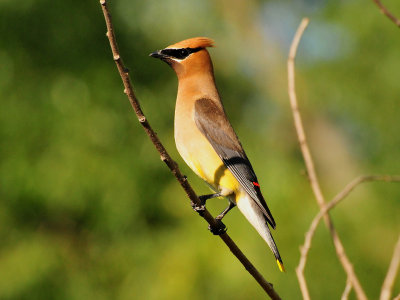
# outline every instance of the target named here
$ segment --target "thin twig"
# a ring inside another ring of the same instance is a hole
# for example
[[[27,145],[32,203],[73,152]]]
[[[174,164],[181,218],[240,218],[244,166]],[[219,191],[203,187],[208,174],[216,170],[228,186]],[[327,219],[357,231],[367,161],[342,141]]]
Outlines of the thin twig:
[[[400,27],[400,19],[397,18],[387,10],[387,8],[382,4],[380,0],[373,0],[374,2],[379,8],[382,14],[383,14],[389,18],[392,22],[394,22],[397,27]]]
[[[380,300],[389,300],[392,292],[392,290],[396,276],[400,266],[400,234],[398,240],[399,241],[397,241],[389,268],[383,284],[382,287],[380,296]]]
[[[161,158],[172,172],[186,193],[190,200],[198,205],[201,205],[200,201],[192,188],[188,182],[185,176],[183,176],[177,164],[172,159],[154,132],[142,111],[138,101],[133,90],[128,70],[123,63],[118,48],[112,22],[110,13],[107,6],[106,0],[100,0],[100,2],[104,16],[107,28],[107,33],[113,56],[115,62],[124,85],[124,92],[127,96],[135,112],[140,123],[156,148],[159,153]],[[220,237],[225,243],[236,257],[264,290],[269,295],[271,299],[280,299],[279,295],[275,291],[270,283],[269,284],[233,241],[226,232],[220,235]],[[219,227],[213,216],[206,209],[202,216],[210,225],[212,227]]]
[[[305,141],[305,135],[304,131],[298,111],[297,99],[295,91],[294,80],[294,61],[296,54],[298,45],[303,34],[309,22],[309,18],[303,18],[301,23],[298,28],[294,37],[290,51],[288,63],[289,91],[289,96],[291,101],[292,111],[298,113],[293,113],[295,122],[295,124],[301,124],[298,126],[296,126],[301,146]],[[302,295],[304,300],[310,300],[310,297],[306,281],[304,276],[300,276],[297,274]],[[312,163],[310,153],[306,147],[306,151],[302,154],[309,158],[305,161],[311,161],[311,165]],[[295,272],[298,273],[298,267]]]
[[[305,282],[304,271],[308,253],[311,247],[311,243],[317,227],[319,223],[325,214],[343,200],[353,190],[360,184],[366,182],[380,181],[387,182],[400,182],[400,176],[378,175],[367,175],[358,177],[352,181],[340,192],[327,204],[320,211],[314,218],[305,236],[305,240],[303,245],[300,249],[301,255],[298,267],[296,269],[296,273],[298,277],[300,282]]]
[[[341,297],[341,300],[348,300],[348,298],[352,288],[351,281],[348,279],[347,279],[345,288],[343,293]]]
[[[392,299],[394,300],[400,300],[400,294],[399,294],[394,298]]]
[[[294,66],[295,58],[299,42],[303,33],[309,22],[308,18],[304,18],[298,28],[291,45],[287,65],[288,63],[288,91],[296,130],[298,138],[312,189],[320,209],[323,209],[325,202],[318,180],[314,166],[313,160],[307,143],[304,128],[298,106],[297,98],[295,90],[295,77]],[[348,277],[351,281],[358,299],[361,300],[366,300],[367,298],[348,258],[345,253],[345,250],[335,229],[332,220],[327,212],[324,216],[324,221],[330,232],[335,248],[338,257]],[[299,279],[301,289],[304,299],[310,299],[304,276],[303,276],[302,280]]]

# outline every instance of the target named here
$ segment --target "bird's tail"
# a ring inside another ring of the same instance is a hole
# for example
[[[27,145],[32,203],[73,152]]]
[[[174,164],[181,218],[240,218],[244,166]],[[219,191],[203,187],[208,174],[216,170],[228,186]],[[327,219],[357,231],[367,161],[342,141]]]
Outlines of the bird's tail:
[[[282,260],[274,240],[271,234],[270,229],[264,216],[263,213],[254,200],[246,193],[240,193],[236,198],[236,203],[239,209],[242,213],[267,243],[269,247],[272,251],[276,259],[279,269],[283,272],[285,271]]]

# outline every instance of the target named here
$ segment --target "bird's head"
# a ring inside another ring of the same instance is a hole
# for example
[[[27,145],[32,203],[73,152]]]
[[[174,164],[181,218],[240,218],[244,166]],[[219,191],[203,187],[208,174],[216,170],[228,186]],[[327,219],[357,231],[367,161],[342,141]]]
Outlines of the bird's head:
[[[212,71],[212,63],[208,52],[205,48],[209,47],[213,47],[213,40],[203,37],[197,37],[195,38],[187,39],[152,53],[149,55],[152,57],[161,59],[173,68],[179,77],[186,76],[200,72],[205,72]]]

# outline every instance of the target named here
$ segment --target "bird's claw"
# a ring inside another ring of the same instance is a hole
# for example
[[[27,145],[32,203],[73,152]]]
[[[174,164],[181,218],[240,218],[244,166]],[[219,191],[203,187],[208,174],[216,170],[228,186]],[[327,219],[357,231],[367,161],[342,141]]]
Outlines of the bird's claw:
[[[216,223],[218,224],[214,227],[213,228],[210,224],[208,227],[209,230],[215,235],[220,235],[226,232],[227,231],[227,227],[220,221],[221,220],[216,218]]]

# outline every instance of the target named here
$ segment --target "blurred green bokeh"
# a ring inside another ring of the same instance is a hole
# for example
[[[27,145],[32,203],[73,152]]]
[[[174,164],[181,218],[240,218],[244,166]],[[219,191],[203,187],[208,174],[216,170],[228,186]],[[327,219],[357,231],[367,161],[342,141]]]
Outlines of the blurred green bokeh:
[[[98,1],[0,0],[0,299],[265,299],[265,294],[219,240],[208,233],[206,223],[193,212],[183,191],[164,165],[137,121],[125,96],[105,35],[105,24]],[[312,20],[300,45],[296,68],[298,95],[307,133],[324,193],[329,200],[352,179],[361,174],[400,174],[400,31],[369,1],[283,1],[173,0],[157,1],[109,0],[122,57],[130,69],[136,92],[144,111],[163,142],[200,195],[209,190],[183,163],[176,151],[173,138],[173,117],[177,80],[168,66],[147,56],[150,52],[189,37],[206,36],[216,39],[216,47],[211,49],[218,85],[228,113],[264,188],[264,193],[278,225],[274,234],[288,273],[280,273],[267,246],[236,209],[224,219],[232,237],[284,299],[301,299],[294,270],[299,261],[299,245],[303,243],[304,234],[318,209],[304,173],[304,167],[293,126],[287,93],[286,59],[290,42],[302,17],[309,16]],[[355,190],[350,197],[332,212],[335,224],[362,284],[371,299],[377,299],[400,229],[400,185],[387,183],[367,183]],[[313,299],[339,299],[345,285],[346,277],[337,259],[326,229],[320,225],[314,240],[305,272]],[[395,15],[400,16],[400,1],[390,0],[384,2]],[[227,203],[216,200],[209,203],[210,210],[217,214]],[[396,280],[394,294],[400,293],[400,280]]]

